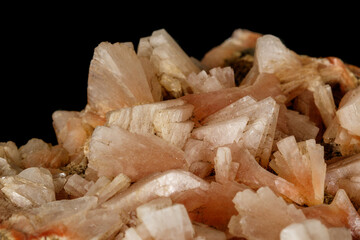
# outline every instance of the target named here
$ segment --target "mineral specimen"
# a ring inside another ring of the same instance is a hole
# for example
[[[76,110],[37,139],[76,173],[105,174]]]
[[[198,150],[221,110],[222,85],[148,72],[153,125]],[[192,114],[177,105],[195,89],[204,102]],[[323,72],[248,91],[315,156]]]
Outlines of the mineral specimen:
[[[330,240],[343,239],[352,240],[351,233],[348,229],[344,228],[326,228],[320,221],[311,219],[300,223],[295,223],[288,226],[281,231],[280,235],[280,239],[283,240],[299,239],[300,240],[318,240],[316,239]]]
[[[102,42],[96,47],[89,68],[87,105],[80,111],[55,111],[52,117],[58,144],[52,145],[34,137],[21,147],[10,141],[0,143],[0,239],[155,240],[181,239],[188,240],[263,239],[327,239],[360,239],[360,103],[359,68],[348,64],[336,57],[316,58],[297,54],[286,47],[279,38],[240,29],[235,30],[231,38],[207,52],[201,61],[187,55],[173,38],[163,28],[140,40],[136,52],[132,43],[116,43]]]

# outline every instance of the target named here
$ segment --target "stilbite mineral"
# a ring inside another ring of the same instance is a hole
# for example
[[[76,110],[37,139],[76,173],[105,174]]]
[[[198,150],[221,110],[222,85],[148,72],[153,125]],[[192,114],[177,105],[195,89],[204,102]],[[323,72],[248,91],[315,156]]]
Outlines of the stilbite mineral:
[[[87,105],[80,111],[57,110],[52,116],[54,129],[59,144],[53,146],[35,137],[19,147],[12,141],[0,143],[0,239],[149,240],[185,240],[266,239],[285,240],[292,239],[311,240],[360,239],[360,101],[359,68],[345,63],[337,57],[318,58],[300,55],[287,48],[278,37],[256,33],[242,29],[236,29],[231,37],[205,54],[201,61],[187,55],[169,33],[161,29],[140,40],[136,52],[132,43],[116,43],[102,42],[96,48],[89,68]]]

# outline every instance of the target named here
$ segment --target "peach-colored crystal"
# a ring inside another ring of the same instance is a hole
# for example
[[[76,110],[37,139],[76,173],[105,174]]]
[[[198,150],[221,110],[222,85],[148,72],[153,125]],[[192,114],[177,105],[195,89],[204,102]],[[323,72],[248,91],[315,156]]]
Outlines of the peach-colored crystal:
[[[204,180],[184,170],[170,170],[162,173],[157,173],[141,180],[132,185],[126,190],[116,195],[103,204],[104,207],[110,209],[116,209],[128,212],[134,210],[139,206],[153,199],[161,197],[171,197],[175,194],[185,192],[194,189],[208,190],[209,184]]]
[[[141,103],[153,102],[153,99],[149,85],[148,85],[146,76],[141,64],[133,48],[132,48],[125,44],[119,43],[112,44],[108,42],[102,42],[95,49],[93,58],[90,64],[88,84],[88,104],[91,110],[103,116],[106,112],[119,108],[132,106]]]
[[[88,124],[84,123],[79,112],[71,111],[55,111],[52,116],[53,120],[53,124],[58,141],[61,146],[66,149],[69,154],[71,161],[75,161],[79,162],[83,156],[83,148],[85,143],[91,134],[94,129]]]
[[[314,94],[314,102],[317,107],[319,111],[323,121],[327,128],[330,124],[335,115],[336,109],[330,85],[326,85],[320,84],[316,86],[313,92]]]
[[[38,206],[48,202],[55,201],[55,196],[53,180],[52,176],[49,170],[44,168],[40,168],[32,167],[24,170],[15,176],[8,176],[0,178],[0,184],[1,190],[14,205],[24,208]]]
[[[360,133],[359,131],[360,127],[358,119],[359,119],[360,97],[360,86],[347,92],[342,99],[339,105],[339,109],[337,110],[336,115],[331,122],[329,126],[325,132],[323,136],[325,142],[338,144],[340,151],[343,156],[350,156],[357,153],[360,153]]]
[[[184,152],[180,149],[168,143],[157,136],[136,134],[115,126],[109,127],[101,127],[96,128],[90,140],[88,158],[89,159],[88,170],[91,169],[96,172],[98,177],[104,176],[109,177],[114,177],[121,173],[126,174],[133,182],[152,173],[178,168],[181,168],[185,165]]]
[[[247,186],[233,182],[229,181],[221,184],[216,182],[212,182],[209,189],[205,193],[203,202],[196,208],[192,209],[188,209],[190,217],[193,221],[200,222],[216,228],[223,231],[227,231],[227,226],[232,215],[236,214],[235,206],[232,200],[238,191],[240,192],[248,188]],[[195,201],[196,198],[189,198],[190,200]]]
[[[359,122],[360,116],[360,87],[355,88],[353,91],[348,93],[350,95],[347,100],[343,102],[340,108],[336,113],[337,116],[339,120],[340,125],[344,128],[349,131],[350,134],[355,135],[360,137],[360,120]]]
[[[281,136],[294,136],[297,141],[304,141],[310,139],[315,139],[319,131],[319,129],[314,122],[310,121],[309,117],[305,115],[300,114],[299,112],[287,109],[282,103],[280,106],[279,114],[276,132]],[[281,140],[284,137],[278,138],[277,140]]]
[[[107,126],[118,126],[131,132],[144,135],[150,134],[154,134],[162,138],[166,141],[182,149],[193,128],[193,122],[189,120],[192,114],[193,106],[184,102],[182,99],[177,99],[148,104],[140,105],[128,108],[124,108],[107,113]]]
[[[94,183],[95,182],[89,181],[88,181],[82,177],[77,174],[74,174],[68,178],[65,185],[64,186],[64,190],[70,195],[75,198],[84,196]]]
[[[260,100],[270,96],[274,98],[282,94],[281,90],[279,88],[279,83],[277,79],[270,77],[268,78],[263,78],[255,84],[248,87],[244,87],[228,88],[213,92],[187,95],[181,98],[186,101],[190,104],[194,105],[194,116],[196,120],[200,122],[204,120],[205,118],[238,100],[241,98],[249,95],[257,100]]]
[[[214,148],[235,142],[237,142],[243,137],[243,133],[248,122],[248,117],[240,117],[236,118],[197,128],[192,132],[192,137],[195,139],[202,140],[210,144],[211,147]]]
[[[34,137],[18,148],[12,141],[0,142],[0,239],[145,240],[164,240],[287,239],[311,240],[360,239],[360,69],[335,57],[319,58],[299,55],[285,46],[277,36],[260,34],[241,29],[235,30],[231,38],[207,52],[201,61],[186,54],[175,40],[163,28],[140,40],[136,53],[132,42],[116,43],[102,42],[95,49],[89,70],[86,107],[78,111],[57,110],[51,115],[58,144],[52,145]]]
[[[237,193],[233,201],[235,203],[235,207],[239,214],[239,215],[232,217],[229,226],[230,233],[239,237],[245,237],[248,239],[279,239],[281,230],[290,224],[303,221],[305,217],[301,210],[296,208],[294,204],[287,204],[282,198],[277,196],[267,187],[263,187],[255,192],[251,190],[246,190]]]
[[[336,194],[331,204],[330,205],[324,204],[301,209],[307,218],[313,218],[318,219],[324,224],[328,227],[345,227],[350,229],[353,237],[356,239],[360,238],[360,215],[355,209],[347,195],[344,190],[340,189]]]
[[[236,56],[237,52],[240,52],[249,48],[254,48],[256,43],[256,39],[260,37],[261,34],[253,32],[243,29],[238,29],[233,32],[231,37],[226,40],[220,45],[210,50],[204,57],[201,62],[209,68],[212,68],[221,66],[224,64],[225,60]]]
[[[223,132],[222,138],[229,140],[227,142],[223,140],[221,145],[219,142],[218,146],[235,142],[249,150],[261,163],[265,167],[267,166],[272,148],[275,135],[277,116],[279,111],[279,107],[275,100],[270,97],[257,102],[252,98],[247,96],[231,104],[206,118],[203,122],[206,126],[193,130],[193,135],[201,129],[213,128],[217,126],[218,129],[226,129],[221,126],[227,126],[230,130],[235,123],[240,123],[239,119],[247,119],[246,127],[242,131],[238,133],[234,130],[228,131],[232,134],[238,134],[237,138],[227,138],[226,130]],[[213,138],[218,141],[222,137],[217,137],[217,135],[211,133]]]
[[[360,174],[360,154],[355,155],[342,159],[333,163],[328,164],[325,182],[326,190],[329,194],[335,195],[339,189],[344,189],[351,200],[360,205],[360,178],[359,180]]]
[[[225,88],[235,87],[234,73],[232,67],[227,67],[223,68],[214,68],[209,71],[209,75],[204,70],[197,74],[192,73],[187,77],[186,82],[190,87],[193,93],[209,92],[219,90]]]
[[[319,111],[315,103],[314,97],[314,93],[308,90],[306,90],[296,97],[296,98],[293,106],[296,111],[309,117],[309,120],[315,124],[318,128],[322,128],[323,122],[322,124],[322,119]],[[308,139],[304,139],[302,140],[306,140]]]
[[[67,151],[60,145],[52,146],[39,139],[34,138],[30,140],[25,145],[21,146],[19,150],[22,158],[23,158],[21,162],[22,167],[26,168],[33,167],[37,167],[58,168],[64,166],[69,163],[69,155]]]
[[[274,153],[274,160],[271,161],[270,166],[277,172],[279,176],[294,184],[302,195],[307,205],[315,205],[323,203],[324,195],[324,184],[326,169],[326,165],[324,159],[324,151],[322,146],[316,144],[314,140],[309,140],[297,143],[294,137],[292,136],[281,140],[277,144],[279,151]]]
[[[284,196],[299,204],[303,204],[305,200],[293,183],[290,182],[266,170],[259,165],[255,159],[249,152],[248,150],[239,149],[239,148],[232,146],[232,158],[234,162],[239,163],[238,171],[235,180],[244,184],[248,186],[253,189],[258,189],[261,187],[268,187],[274,192],[279,195]]]
[[[21,167],[21,155],[18,148],[14,142],[10,141],[6,142],[0,142],[0,157],[7,160],[8,163],[14,167]]]
[[[171,36],[167,33],[165,29],[159,29],[161,30],[154,31],[151,36],[140,40],[138,48],[138,55],[147,58],[153,66],[157,76],[157,80],[167,93],[173,97],[177,98],[188,92],[185,81],[188,75],[193,72],[197,73],[201,71],[198,67],[181,48]]]

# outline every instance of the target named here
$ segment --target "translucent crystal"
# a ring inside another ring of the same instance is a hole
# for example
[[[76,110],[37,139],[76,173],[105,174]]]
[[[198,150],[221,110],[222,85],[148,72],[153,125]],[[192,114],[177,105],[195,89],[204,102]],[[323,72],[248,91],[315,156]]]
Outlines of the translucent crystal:
[[[237,193],[249,188],[245,185],[230,181],[228,181],[223,183],[211,182],[209,189],[204,192],[204,194],[200,194],[186,197],[181,199],[180,203],[184,203],[187,208],[190,217],[193,221],[198,222],[214,227],[219,230],[223,231],[227,231],[227,226],[229,222],[231,217],[237,213],[235,207],[234,203],[232,200]],[[188,201],[197,202],[197,206],[187,203]]]
[[[195,240],[225,240],[226,238],[226,234],[223,232],[207,226],[203,224],[195,223],[193,223],[193,227],[195,232]]]
[[[73,174],[75,175],[70,176],[66,182],[66,183],[64,186],[64,190],[70,195],[74,197],[79,197],[84,196],[94,183],[95,182],[89,181],[88,181],[82,177],[77,174]]]
[[[255,99],[260,100],[270,96],[274,98],[278,96],[282,95],[278,79],[271,77],[264,77],[259,80],[256,84],[246,87],[242,87],[228,88],[208,93],[190,94],[183,97],[181,99],[194,106],[194,116],[197,121],[202,122],[205,118],[240,99],[241,98],[249,95]]]
[[[128,130],[133,133],[144,134],[155,134],[170,143],[182,149],[193,127],[193,122],[187,120],[192,116],[193,105],[187,104],[182,100],[178,99],[174,100],[164,101],[157,103],[140,105],[129,108],[125,108],[110,112],[108,116],[107,126],[118,126]]]
[[[209,71],[208,75],[204,70],[197,74],[192,73],[187,77],[186,82],[191,88],[193,93],[209,92],[219,90],[225,88],[235,87],[234,73],[231,67],[227,67],[223,68],[214,68]]]
[[[108,42],[101,42],[95,49],[93,58],[90,64],[88,84],[88,104],[91,110],[103,116],[108,111],[124,107],[132,106],[141,103],[153,102],[153,97],[144,71],[134,49],[125,44],[118,43],[112,44]]]
[[[285,196],[295,202],[299,204],[303,204],[304,200],[299,191],[294,185],[294,184],[266,170],[259,165],[255,159],[253,155],[250,154],[248,150],[235,147],[236,148],[232,148],[232,160],[239,164],[238,171],[235,180],[239,182],[243,183],[253,189],[258,189],[262,187],[268,187],[274,192],[279,195]]]
[[[168,207],[163,208],[159,210],[149,212],[147,215],[141,218],[142,222],[148,230],[153,238],[158,239],[171,239],[175,240],[182,239],[186,240],[188,239],[192,239],[194,235],[194,230],[191,223],[186,210],[184,206],[179,204],[175,204],[175,205]]]
[[[242,138],[244,130],[246,126],[248,121],[248,117],[241,117],[233,119],[205,126],[195,129],[192,133],[192,137],[196,139],[202,140],[209,143],[214,148],[235,142],[238,142]]]
[[[128,212],[134,210],[139,206],[143,204],[156,198],[163,197],[170,197],[176,193],[185,192],[194,189],[201,189],[205,190],[209,188],[209,184],[204,180],[186,171],[180,170],[170,170],[162,173],[158,173],[143,179],[137,182],[130,187],[126,190],[117,194],[102,205],[107,208],[112,209],[120,209],[125,212]]]
[[[296,143],[295,137],[291,136],[279,141],[277,144],[279,151],[274,153],[274,159],[269,165],[277,172],[279,176],[294,184],[298,189],[306,200],[306,205],[314,205],[323,203],[324,195],[324,182],[326,171],[326,165],[324,159],[324,151],[322,146],[316,144],[314,140],[308,140],[304,142]]]
[[[29,140],[25,145],[21,146],[19,150],[22,158],[23,158],[21,162],[24,168],[35,167],[39,167],[58,168],[66,165],[69,161],[69,155],[67,151],[60,145],[52,146],[39,139],[32,138],[34,139]]]
[[[88,190],[85,195],[88,196],[97,196],[98,198],[98,203],[101,204],[108,200],[109,199],[119,192],[121,192],[128,188],[130,185],[130,179],[126,176],[124,174],[120,173],[120,174],[115,177],[115,178],[111,180],[107,178],[104,176],[100,177]]]
[[[96,128],[90,140],[88,157],[89,162],[87,171],[95,170],[98,177],[103,176],[111,178],[117,176],[120,172],[129,177],[133,182],[148,175],[155,172],[178,168],[182,168],[186,162],[184,159],[184,152],[180,149],[170,144],[158,137],[150,135],[142,135],[136,134],[115,126],[109,127],[100,127]]]
[[[344,159],[340,159],[332,163],[328,164],[325,182],[326,190],[329,194],[335,195],[339,189],[344,189],[348,195],[350,199],[360,205],[360,183],[359,185],[360,179],[360,154],[357,154],[350,157]]]
[[[20,167],[21,165],[21,155],[15,143],[11,141],[7,141],[9,142],[0,142],[0,157],[6,159],[8,163],[14,167]]]
[[[348,94],[348,95],[352,95],[348,97],[347,101],[342,101],[342,105],[336,113],[337,116],[342,127],[348,130],[350,134],[357,135],[355,136],[360,136],[360,120],[359,122],[360,116],[360,87],[358,87]],[[345,96],[344,99],[345,100]]]
[[[52,176],[48,169],[42,168],[37,168],[33,167],[24,170],[15,176],[9,176],[0,178],[0,182],[2,186],[1,190],[13,204],[23,208],[30,207],[39,206],[48,202],[55,201],[55,197],[54,186]]]
[[[244,29],[236,29],[233,33],[231,37],[227,39],[220,45],[214,48],[207,52],[201,62],[206,66],[210,68],[218,67],[223,65],[226,59],[229,59],[236,56],[240,52],[247,49],[255,47],[256,41],[262,34],[257,33]]]
[[[0,176],[7,176],[16,175],[18,172],[10,165],[6,159],[2,158],[0,158]]]
[[[337,239],[352,240],[351,233],[348,229],[344,228],[328,228],[324,225],[318,220],[313,219],[309,219],[304,221],[300,223],[295,223],[288,226],[281,231],[280,236],[280,240],[291,240],[295,239],[302,240],[335,240]]]
[[[360,215],[356,210],[348,197],[346,193],[343,189],[339,189],[330,205],[324,204],[303,208],[302,210],[307,218],[311,219],[312,218],[320,220],[324,224],[328,227],[345,227],[351,230],[351,234],[355,239],[360,237],[360,228],[359,224],[360,220]]]
[[[198,73],[200,70],[187,55],[176,42],[164,29],[159,29],[161,30],[154,31],[150,37],[141,39],[138,48],[138,55],[145,57],[152,63],[158,77],[158,81],[165,90],[171,95],[176,98],[181,96],[187,92],[187,85],[185,84],[185,80],[188,75],[193,72]]]
[[[303,221],[305,217],[301,210],[297,209],[294,204],[287,204],[282,198],[277,196],[267,187],[262,187],[256,193],[251,190],[247,190],[237,193],[233,201],[237,210],[240,214],[232,218],[229,224],[229,230],[231,234],[240,237],[245,237],[249,239],[279,239],[281,230],[290,224]],[[238,235],[240,231],[243,235]],[[262,214],[266,212],[266,215]]]

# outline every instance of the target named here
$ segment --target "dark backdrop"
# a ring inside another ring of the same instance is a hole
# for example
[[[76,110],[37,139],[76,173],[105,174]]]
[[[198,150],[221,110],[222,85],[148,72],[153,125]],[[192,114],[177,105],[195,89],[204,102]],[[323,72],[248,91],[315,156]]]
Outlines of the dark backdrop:
[[[235,28],[243,28],[266,34],[279,36],[288,47],[298,53],[317,57],[336,56],[348,63],[360,66],[359,29],[359,19],[351,6],[346,6],[346,11],[337,8],[330,12],[323,9],[308,11],[311,7],[295,12],[296,6],[290,6],[291,11],[272,12],[264,6],[265,14],[257,12],[256,6],[249,8],[229,5],[225,7],[214,5],[210,10],[192,7],[181,9],[176,13],[174,6],[170,6],[169,10],[161,10],[153,11],[145,8],[146,15],[133,8],[123,8],[116,14],[101,9],[90,12],[90,16],[82,17],[80,12],[71,13],[71,19],[66,11],[55,15],[50,11],[43,14],[30,14],[16,18],[20,21],[3,22],[3,33],[1,37],[1,92],[0,141],[14,140],[19,147],[34,137],[56,144],[56,140],[52,125],[51,114],[56,110],[82,110],[86,104],[86,92],[88,71],[94,48],[102,41],[119,42],[132,41],[136,46],[140,37],[151,35],[153,30],[164,28],[175,38],[188,55],[201,59],[206,52],[229,37]]]

